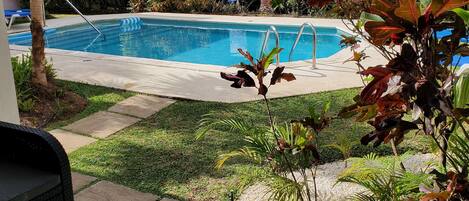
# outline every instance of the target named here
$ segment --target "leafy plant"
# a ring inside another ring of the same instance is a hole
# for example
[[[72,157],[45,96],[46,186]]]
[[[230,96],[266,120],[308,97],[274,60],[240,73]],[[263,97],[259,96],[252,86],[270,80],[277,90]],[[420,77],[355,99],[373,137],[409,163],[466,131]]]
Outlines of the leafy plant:
[[[469,115],[467,109],[462,108],[453,101],[455,97],[459,95],[455,84],[460,80],[455,74],[458,65],[453,65],[454,55],[469,56],[469,49],[467,43],[461,43],[461,38],[467,38],[467,11],[463,9],[469,2],[468,0],[428,0],[424,1],[408,0],[393,1],[389,0],[372,0],[366,13],[362,13],[362,19],[357,22],[349,18],[350,28],[365,40],[374,45],[382,56],[388,60],[387,64],[368,67],[362,65],[362,60],[367,59],[354,48],[354,43],[343,43],[351,47],[354,54],[354,60],[360,68],[360,74],[364,76],[372,76],[373,80],[367,84],[362,91],[355,99],[356,103],[343,109],[339,115],[345,118],[356,116],[357,121],[367,122],[374,127],[373,131],[362,137],[361,143],[365,145],[373,142],[375,147],[383,143],[390,143],[393,147],[394,152],[397,156],[396,146],[404,140],[405,134],[412,131],[422,133],[432,138],[438,146],[442,156],[442,164],[445,169],[448,161],[453,168],[462,165],[455,162],[449,154],[448,142],[455,130],[460,128],[464,136],[464,140],[469,141],[469,136],[464,123]],[[464,193],[466,189],[458,189],[452,188],[449,199],[461,196],[465,199],[469,199]],[[464,168],[454,168],[455,178],[464,178],[467,183],[467,174]],[[449,35],[440,37],[436,34],[441,31],[450,31]],[[463,160],[463,164],[469,164],[469,160]]]
[[[342,173],[338,180],[340,182],[353,183],[364,187],[367,191],[360,192],[351,197],[352,200],[365,200],[369,201],[373,200],[386,201],[415,200],[423,194],[419,191],[419,187],[423,184],[428,185],[432,183],[432,177],[424,172],[415,173],[407,172],[397,167],[401,161],[410,156],[410,154],[405,154],[397,158],[395,157],[379,157],[373,154],[360,158],[351,158],[352,165]]]
[[[353,148],[357,143],[350,141],[350,139],[348,136],[344,135],[340,135],[335,138],[334,142],[325,146],[326,147],[334,148],[335,149],[341,152],[342,155],[344,160],[344,166],[347,167],[348,165],[348,158],[352,157],[351,156],[351,152]],[[357,127],[353,127],[352,129],[352,133],[358,133],[359,131]]]
[[[460,108],[465,108],[469,106],[469,69],[467,69],[459,75],[459,79],[456,84],[454,88],[454,103],[455,107]]]
[[[129,2],[132,12],[138,13],[139,12],[143,12],[145,10],[146,4],[147,3],[146,0],[130,0]]]
[[[318,199],[318,194],[315,181],[316,177],[316,169],[320,159],[318,148],[317,136],[321,130],[328,126],[331,118],[327,114],[330,107],[330,103],[324,104],[323,109],[318,113],[314,107],[309,108],[309,116],[301,119],[278,125],[274,120],[267,95],[270,88],[282,81],[292,81],[296,79],[293,74],[284,72],[285,67],[275,66],[272,70],[270,69],[275,56],[283,50],[275,47],[271,52],[256,60],[252,57],[250,53],[239,49],[239,51],[250,63],[242,63],[236,67],[241,68],[234,74],[221,73],[222,78],[232,82],[231,87],[236,88],[249,87],[253,87],[257,88],[258,94],[262,96],[267,110],[267,114],[269,118],[269,127],[252,125],[245,117],[241,118],[221,119],[217,118],[212,114],[204,116],[197,131],[197,139],[203,137],[208,131],[217,127],[221,127],[239,133],[245,137],[246,145],[234,151],[220,155],[216,163],[216,168],[222,168],[226,161],[232,158],[241,156],[252,160],[262,165],[268,165],[271,169],[274,176],[274,182],[270,183],[272,195],[270,200],[307,200]],[[307,175],[311,173],[314,186],[313,191],[309,188]],[[299,172],[303,179],[297,178],[295,171]],[[271,78],[266,82],[268,74]]]
[[[34,89],[31,83],[32,75],[32,58],[30,54],[23,54],[23,55],[11,58],[12,65],[13,69],[13,75],[14,77],[17,96],[17,100],[20,111],[28,112],[32,110],[34,106],[35,102]],[[46,75],[48,80],[52,80],[56,78],[56,73],[52,66],[53,66],[51,62],[46,61],[45,65]]]

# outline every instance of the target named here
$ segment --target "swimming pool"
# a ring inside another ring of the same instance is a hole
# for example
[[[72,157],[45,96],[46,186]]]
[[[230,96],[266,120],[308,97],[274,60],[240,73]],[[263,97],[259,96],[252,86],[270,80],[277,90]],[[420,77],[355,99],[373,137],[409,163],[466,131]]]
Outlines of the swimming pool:
[[[157,59],[162,60],[226,66],[231,66],[245,60],[238,52],[238,47],[247,50],[256,57],[260,54],[262,41],[269,25],[235,23],[201,22],[175,20],[149,19],[143,18],[141,24],[133,25],[121,25],[121,19],[98,21],[94,24],[104,33],[105,37],[99,35],[87,24],[83,24],[46,30],[46,47],[50,48],[125,56]],[[329,57],[342,49],[339,43],[344,32],[332,27],[317,27],[317,58]],[[280,46],[285,49],[280,56],[280,62],[288,62],[288,55],[291,47],[296,39],[299,26],[276,26],[280,37]],[[312,59],[312,30],[305,29],[292,58],[292,61]],[[9,44],[31,46],[31,36],[28,32],[9,36]],[[275,36],[271,34],[267,50],[275,47]]]

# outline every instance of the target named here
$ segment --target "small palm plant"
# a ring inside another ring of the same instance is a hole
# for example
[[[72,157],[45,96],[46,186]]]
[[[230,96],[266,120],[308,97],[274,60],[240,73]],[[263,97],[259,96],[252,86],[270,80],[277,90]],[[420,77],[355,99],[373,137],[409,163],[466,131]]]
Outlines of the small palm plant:
[[[324,146],[327,147],[332,148],[337,150],[342,154],[344,161],[344,166],[347,167],[348,165],[348,160],[351,156],[352,150],[354,146],[358,144],[357,142],[352,141],[351,142],[349,137],[345,135],[340,135],[335,138],[333,142],[327,145]],[[354,135],[359,133],[360,131],[358,127],[353,127],[352,130],[352,132]]]
[[[322,129],[329,125],[330,119],[327,114],[331,104],[325,104],[321,112],[317,112],[314,107],[309,109],[309,116],[299,120],[295,120],[282,124],[277,124],[274,119],[267,96],[269,88],[283,80],[292,81],[296,79],[292,73],[284,73],[285,67],[276,66],[273,71],[269,70],[275,56],[283,50],[275,47],[271,52],[256,61],[249,53],[239,49],[240,53],[248,60],[249,64],[242,63],[236,67],[242,69],[233,74],[221,73],[222,78],[232,82],[232,88],[253,87],[258,88],[258,94],[263,97],[269,119],[269,126],[254,125],[245,118],[219,119],[216,114],[206,114],[201,121],[196,134],[198,139],[202,138],[209,130],[224,127],[243,136],[247,144],[236,150],[220,155],[216,163],[215,168],[222,168],[226,161],[234,157],[244,157],[263,165],[269,166],[273,176],[270,182],[271,192],[270,200],[306,200],[310,201],[318,199],[316,184],[316,168],[319,163],[319,156],[317,136]],[[312,177],[314,189],[310,189],[308,183],[310,173]],[[271,75],[270,82],[266,84],[267,75]],[[303,178],[298,178],[298,173]],[[251,75],[255,76],[254,80]]]
[[[391,201],[412,200],[416,200],[424,194],[418,190],[421,185],[430,185],[432,182],[432,176],[423,172],[415,173],[407,172],[398,167],[399,163],[406,158],[410,156],[410,154],[405,154],[398,157],[379,157],[375,154],[371,153],[362,158],[351,158],[352,162],[351,166],[342,173],[337,182],[346,183],[351,183],[359,185],[365,188],[365,191],[357,193],[349,198],[352,200],[369,201]]]

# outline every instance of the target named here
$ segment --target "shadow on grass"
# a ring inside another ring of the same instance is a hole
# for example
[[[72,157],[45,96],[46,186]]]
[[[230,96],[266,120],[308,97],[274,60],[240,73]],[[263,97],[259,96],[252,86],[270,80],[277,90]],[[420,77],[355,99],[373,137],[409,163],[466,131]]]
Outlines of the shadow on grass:
[[[120,132],[108,139],[103,140],[72,153],[70,157],[73,170],[81,172],[130,187],[145,192],[149,192],[161,196],[171,197],[181,200],[222,200],[241,174],[231,167],[238,165],[252,167],[256,165],[244,160],[234,160],[227,162],[226,168],[221,171],[213,170],[214,162],[218,155],[234,150],[244,145],[243,137],[238,134],[221,129],[216,132],[210,132],[204,140],[196,141],[194,133],[202,116],[209,113],[221,114],[220,118],[227,118],[234,116],[252,119],[253,123],[266,125],[268,121],[265,111],[264,105],[259,102],[252,102],[237,104],[229,104],[209,102],[187,101],[178,101],[150,118]],[[351,103],[353,97],[359,90],[349,89],[314,94],[303,96],[276,99],[272,101],[272,107],[278,122],[284,122],[306,116],[309,104],[320,108],[323,102],[332,101],[331,113],[335,114],[343,107]],[[358,142],[361,136],[371,130],[365,123],[357,123],[350,119],[339,119],[321,133],[320,138],[321,145],[332,143],[338,136],[344,135],[349,138],[350,142]],[[368,153],[375,152],[382,154],[391,154],[390,148],[385,146],[377,148],[366,146],[356,145],[352,152],[352,156],[362,156]],[[322,161],[333,161],[343,158],[339,152],[330,148],[321,148]],[[352,127],[358,127],[360,132],[352,134]],[[231,111],[227,115],[222,111]],[[245,171],[251,171],[247,167]]]
[[[134,95],[135,93],[114,89],[93,85],[78,83],[69,81],[57,80],[56,83],[59,86],[65,89],[76,93],[83,97],[87,100],[87,105],[85,109],[79,113],[68,119],[55,121],[49,124],[46,129],[51,130],[61,127],[85,117],[90,115],[96,112],[105,110],[120,101],[124,100],[124,99]]]

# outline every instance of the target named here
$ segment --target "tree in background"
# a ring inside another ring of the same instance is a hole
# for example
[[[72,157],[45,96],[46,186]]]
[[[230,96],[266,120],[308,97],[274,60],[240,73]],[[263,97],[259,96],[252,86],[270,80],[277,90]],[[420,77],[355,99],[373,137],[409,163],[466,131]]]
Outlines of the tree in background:
[[[145,11],[146,3],[146,1],[144,0],[130,0],[130,3],[129,1],[131,8],[132,12],[136,13]]]
[[[264,13],[271,13],[273,11],[272,6],[272,1],[270,0],[260,0],[260,5],[259,12]]]
[[[44,0],[30,0],[30,7],[31,11],[32,19],[30,27],[32,36],[32,59],[33,63],[32,78],[32,83],[37,87],[43,88],[47,87],[48,83],[45,67],[45,53],[44,49],[45,47],[43,27],[44,25],[44,8],[43,10]]]

